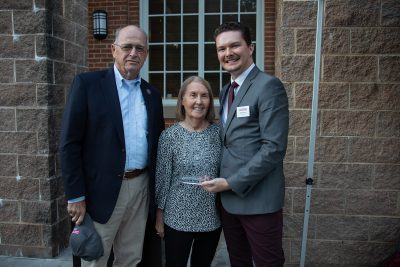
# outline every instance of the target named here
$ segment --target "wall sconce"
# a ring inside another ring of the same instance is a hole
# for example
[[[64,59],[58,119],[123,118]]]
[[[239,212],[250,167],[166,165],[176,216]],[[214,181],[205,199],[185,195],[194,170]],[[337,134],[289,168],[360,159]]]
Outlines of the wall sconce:
[[[103,10],[97,10],[93,12],[93,34],[96,39],[101,40],[105,39],[107,36],[107,12]]]

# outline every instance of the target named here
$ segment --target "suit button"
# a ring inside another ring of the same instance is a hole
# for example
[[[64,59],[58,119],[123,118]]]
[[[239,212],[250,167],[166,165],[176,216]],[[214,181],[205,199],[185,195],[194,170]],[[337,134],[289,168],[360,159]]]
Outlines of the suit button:
[[[125,148],[122,148],[122,153],[125,153]]]
[[[116,176],[118,177],[122,177],[122,175],[120,174],[118,175]]]

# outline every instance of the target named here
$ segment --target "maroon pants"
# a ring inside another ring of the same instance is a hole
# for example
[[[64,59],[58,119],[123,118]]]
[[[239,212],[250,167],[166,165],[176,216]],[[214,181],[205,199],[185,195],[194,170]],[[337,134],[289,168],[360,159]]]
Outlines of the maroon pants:
[[[255,215],[237,215],[228,213],[222,206],[221,211],[221,217],[223,226],[223,230],[225,237],[230,260],[232,267],[252,267],[254,262],[256,267],[282,267],[284,264],[284,255],[282,247],[282,236],[283,220],[282,209],[274,213]]]

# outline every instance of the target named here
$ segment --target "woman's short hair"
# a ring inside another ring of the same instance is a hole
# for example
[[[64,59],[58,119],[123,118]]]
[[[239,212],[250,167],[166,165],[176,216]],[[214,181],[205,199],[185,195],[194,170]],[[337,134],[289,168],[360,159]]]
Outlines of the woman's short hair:
[[[188,85],[194,82],[200,83],[201,84],[207,88],[208,93],[210,100],[210,104],[205,118],[208,122],[212,123],[214,121],[215,117],[213,95],[211,87],[208,81],[207,81],[201,77],[197,76],[190,76],[183,82],[179,91],[176,112],[176,118],[178,121],[182,121],[185,119],[186,113],[185,115],[185,110],[182,104],[184,94],[186,93]]]

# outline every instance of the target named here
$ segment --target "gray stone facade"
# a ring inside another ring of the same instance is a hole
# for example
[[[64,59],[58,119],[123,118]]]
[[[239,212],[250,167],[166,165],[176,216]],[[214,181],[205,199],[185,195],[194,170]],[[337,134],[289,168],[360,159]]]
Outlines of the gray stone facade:
[[[62,181],[57,158],[57,150],[62,112],[67,90],[74,74],[86,70],[87,48],[87,1],[39,0],[3,0],[0,5],[0,215],[0,255],[44,257],[53,257],[67,246],[70,226],[69,216],[67,216]]]
[[[400,29],[400,2],[392,0],[326,0],[323,36],[323,52],[321,62],[321,77],[313,190],[311,201],[311,210],[306,261],[306,266],[374,266],[394,251],[394,243],[400,239]],[[317,9],[317,1],[297,0],[279,0],[278,5],[277,35],[277,73],[285,82],[290,99],[290,140],[285,167],[287,182],[284,231],[286,266],[299,266],[305,197],[305,181],[307,169],[310,122]]]

